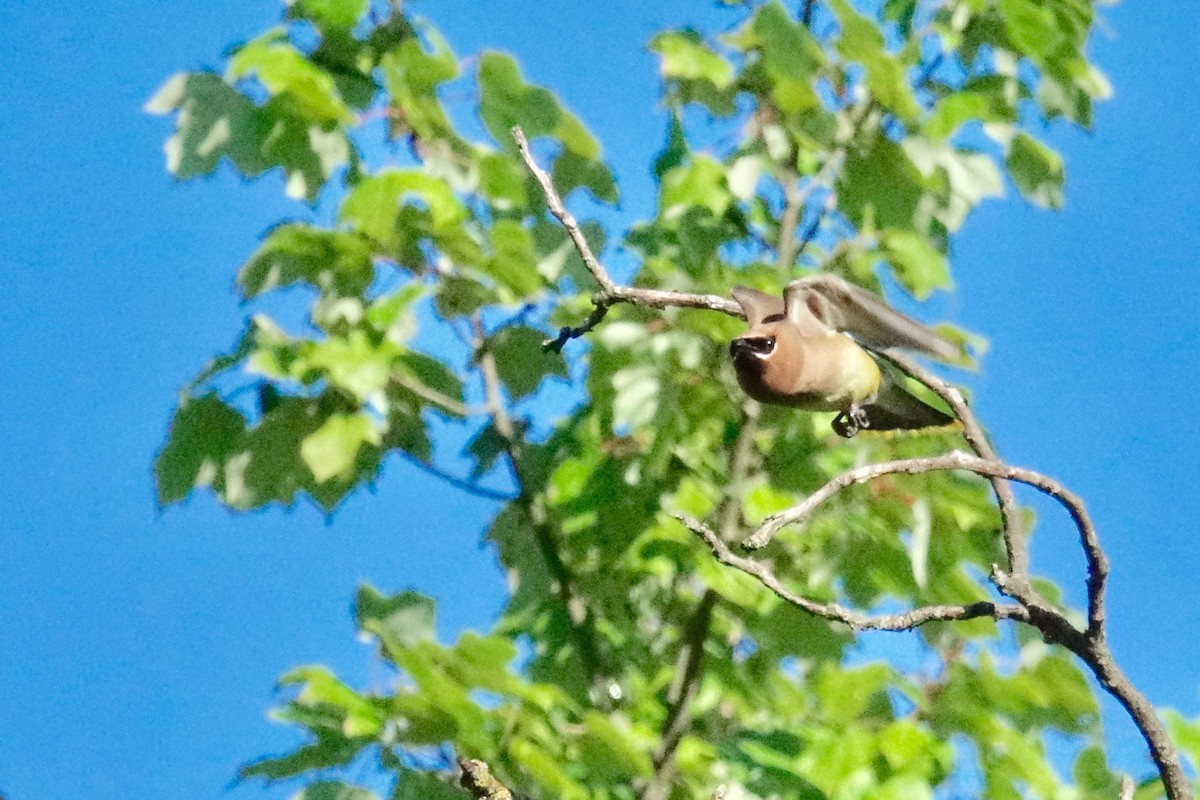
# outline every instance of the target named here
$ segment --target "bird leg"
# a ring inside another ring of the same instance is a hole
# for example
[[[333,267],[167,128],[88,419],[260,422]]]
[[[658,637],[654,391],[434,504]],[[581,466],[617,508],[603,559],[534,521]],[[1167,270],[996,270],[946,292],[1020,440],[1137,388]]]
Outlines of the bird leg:
[[[870,427],[869,420],[864,409],[856,403],[852,403],[848,409],[839,413],[832,422],[831,426],[836,433],[844,438],[853,438],[859,431]]]

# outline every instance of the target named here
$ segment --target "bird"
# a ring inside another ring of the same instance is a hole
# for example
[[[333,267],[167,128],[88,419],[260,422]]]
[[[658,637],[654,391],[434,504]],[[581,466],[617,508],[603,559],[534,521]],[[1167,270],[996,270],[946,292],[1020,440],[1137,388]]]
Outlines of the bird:
[[[732,288],[732,298],[740,305],[751,327],[730,342],[730,351],[740,387],[755,401],[813,411],[838,411],[831,425],[837,434],[849,439],[861,431],[913,430],[950,425],[955,419],[906,391],[899,373],[876,354],[891,348],[907,349],[942,360],[953,360],[961,356],[959,348],[940,334],[886,304],[881,298],[834,275],[824,274],[790,281],[781,298],[740,285]]]

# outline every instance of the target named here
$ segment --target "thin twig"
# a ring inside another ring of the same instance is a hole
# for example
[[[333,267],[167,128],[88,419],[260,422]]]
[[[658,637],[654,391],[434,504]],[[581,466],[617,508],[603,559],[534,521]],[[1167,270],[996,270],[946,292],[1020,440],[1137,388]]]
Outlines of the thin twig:
[[[554,579],[560,602],[571,624],[570,628],[587,683],[602,704],[608,695],[603,689],[603,673],[598,646],[599,636],[593,615],[578,592],[575,578],[562,556],[556,532],[549,521],[545,507],[535,490],[531,488],[523,467],[524,440],[520,437],[510,416],[501,391],[501,383],[494,356],[486,346],[486,338],[481,319],[476,314],[471,320],[476,358],[482,374],[486,403],[494,427],[504,443],[505,454],[518,489],[516,503],[524,512],[532,527],[535,541],[551,575]]]
[[[406,461],[433,476],[463,491],[482,498],[503,502],[510,502],[516,500],[517,496],[489,488],[451,474],[432,464],[406,451],[401,450],[400,454]]]
[[[653,772],[642,794],[640,800],[665,800],[669,795],[675,771],[675,754],[689,723],[688,711],[701,683],[704,648],[710,629],[718,595],[711,587],[706,589],[686,626],[677,658],[674,680],[667,693],[668,710],[660,729],[660,742],[652,758]],[[753,457],[753,441],[759,417],[759,406],[751,400],[742,406],[743,422],[730,457],[729,479],[726,484],[722,509],[719,513],[722,519],[721,534],[725,542],[737,537],[741,522],[740,502]]]
[[[763,562],[736,555],[713,530],[700,521],[685,515],[674,515],[684,526],[696,533],[707,543],[717,560],[755,578],[783,600],[815,615],[844,624],[855,631],[870,630],[904,631],[932,622],[960,620],[988,617],[996,619],[1025,619],[1028,615],[1023,606],[998,604],[984,601],[968,605],[938,605],[921,607],[904,613],[879,615],[866,615],[832,602],[824,603],[797,594],[786,587]]]
[[[437,407],[455,416],[466,417],[486,412],[486,408],[469,406],[458,399],[450,397],[406,375],[398,374],[392,374],[391,379],[395,384]]]

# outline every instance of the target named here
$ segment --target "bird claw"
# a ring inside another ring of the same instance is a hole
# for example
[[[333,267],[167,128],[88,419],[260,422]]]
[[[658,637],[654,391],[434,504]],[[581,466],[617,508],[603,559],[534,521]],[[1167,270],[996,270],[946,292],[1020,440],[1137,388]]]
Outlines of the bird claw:
[[[864,410],[857,405],[853,405],[846,411],[840,412],[832,422],[831,426],[836,433],[844,438],[852,438],[861,430],[870,428],[869,420]]]

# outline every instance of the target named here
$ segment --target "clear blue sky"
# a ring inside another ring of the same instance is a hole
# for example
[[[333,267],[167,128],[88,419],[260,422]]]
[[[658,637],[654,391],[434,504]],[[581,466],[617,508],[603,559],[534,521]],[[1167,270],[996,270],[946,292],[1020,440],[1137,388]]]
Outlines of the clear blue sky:
[[[390,590],[413,586],[438,598],[443,632],[487,625],[501,603],[502,582],[491,554],[478,546],[489,504],[448,491],[402,463],[390,463],[376,493],[355,496],[329,524],[312,508],[232,516],[205,497],[159,514],[154,507],[150,469],[179,389],[207,358],[231,343],[243,320],[231,291],[233,273],[271,222],[303,211],[283,198],[278,175],[247,185],[226,171],[212,180],[176,186],[165,173],[161,148],[169,125],[139,112],[144,99],[174,70],[218,65],[222,48],[274,22],[281,7],[274,1],[7,3],[0,4],[0,172],[7,190],[0,196],[2,385],[0,404],[0,790],[8,800],[206,797],[224,793],[240,762],[290,745],[293,734],[264,720],[275,678],[296,664],[327,661],[358,684],[383,678],[353,634],[348,605],[360,579]],[[993,341],[982,372],[972,383],[979,411],[1008,459],[1059,477],[1088,500],[1114,564],[1110,604],[1113,642],[1119,661],[1156,704],[1200,713],[1200,596],[1196,577],[1200,507],[1195,451],[1200,425],[1194,406],[1200,357],[1200,238],[1193,218],[1200,205],[1199,3],[1153,0],[1107,8],[1092,53],[1116,85],[1116,98],[1099,108],[1094,135],[1058,129],[1050,137],[1068,160],[1068,207],[1058,215],[1028,209],[1014,198],[986,205],[969,221],[953,248],[958,291],[938,310]],[[516,51],[529,78],[552,87],[596,131],[618,171],[628,218],[648,216],[653,205],[644,165],[662,141],[654,62],[642,45],[660,25],[719,21],[724,14],[705,2],[547,4],[533,0],[420,0],[411,6],[441,27],[461,55],[489,46]],[[1061,516],[1046,508],[1034,548],[1039,569],[1081,595],[1081,559]],[[1143,764],[1132,729],[1110,705],[1105,719],[1126,765]],[[248,785],[227,792],[233,798],[286,797],[289,791]]]

